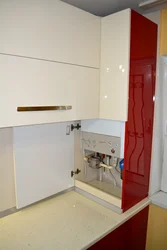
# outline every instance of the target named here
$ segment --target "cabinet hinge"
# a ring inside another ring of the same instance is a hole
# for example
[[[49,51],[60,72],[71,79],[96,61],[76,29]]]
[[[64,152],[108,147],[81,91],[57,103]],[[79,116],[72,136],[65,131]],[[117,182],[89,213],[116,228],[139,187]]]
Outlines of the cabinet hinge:
[[[81,171],[82,170],[78,169],[75,171],[71,171],[71,177],[75,176],[73,175],[78,175]]]
[[[71,125],[71,131],[73,131],[75,129],[79,130],[81,127],[81,126],[78,122],[76,126],[72,124]]]

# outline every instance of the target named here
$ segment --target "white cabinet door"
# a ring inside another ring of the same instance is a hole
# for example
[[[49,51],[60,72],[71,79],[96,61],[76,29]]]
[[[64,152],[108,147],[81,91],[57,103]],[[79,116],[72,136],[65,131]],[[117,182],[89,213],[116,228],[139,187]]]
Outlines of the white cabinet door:
[[[0,55],[0,116],[1,114],[0,123],[0,127],[6,127],[24,125],[47,123],[73,120],[97,118],[99,113],[99,70],[90,68],[71,65],[24,58],[12,56]],[[52,111],[18,112],[17,111],[17,107],[28,106],[55,106],[59,105],[72,105],[72,110]]]
[[[100,58],[100,17],[98,17],[67,4],[57,0],[52,1],[40,0],[0,0],[0,32],[1,36],[0,43],[0,53],[10,54],[36,58],[44,59],[92,67],[99,68]]]
[[[126,121],[127,119],[128,103],[129,78],[130,40],[130,21],[131,13],[130,8],[126,10],[122,11],[103,18],[102,17],[101,24],[101,58],[100,81],[100,118],[107,119]]]
[[[15,174],[16,198],[16,202],[17,208],[25,207],[26,206],[57,193],[74,186],[74,178],[71,178],[71,173],[74,169],[74,133],[69,134],[71,135],[66,135],[66,126],[71,124],[69,123],[60,123],[56,124],[50,124],[44,125],[30,126],[18,127],[13,129],[14,139]]]

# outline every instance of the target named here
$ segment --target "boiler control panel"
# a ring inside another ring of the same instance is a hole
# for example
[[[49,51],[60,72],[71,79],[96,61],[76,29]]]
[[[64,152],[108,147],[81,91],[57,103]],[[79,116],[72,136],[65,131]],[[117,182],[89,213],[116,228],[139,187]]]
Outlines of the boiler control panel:
[[[82,148],[87,150],[104,154],[117,157],[120,158],[120,145],[121,141],[120,137],[116,137],[105,135],[93,133],[86,132],[82,132]]]

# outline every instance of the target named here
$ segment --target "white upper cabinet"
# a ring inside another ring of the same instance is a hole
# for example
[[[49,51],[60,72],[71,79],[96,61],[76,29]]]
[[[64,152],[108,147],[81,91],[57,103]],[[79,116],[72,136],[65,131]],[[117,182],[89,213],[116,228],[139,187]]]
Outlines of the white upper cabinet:
[[[12,0],[14,1],[0,0],[0,32],[1,36],[0,43],[0,53],[16,55],[28,57],[37,58],[55,61],[86,66],[90,67],[99,68],[100,60],[100,17],[95,16],[79,9],[57,0],[52,1],[40,0]]]
[[[0,116],[1,114],[0,123],[0,127],[10,127],[14,126],[36,124],[56,122],[77,120],[86,119],[98,118],[99,114],[99,70],[90,68],[77,66],[66,64],[50,62],[39,60],[4,55],[0,55]],[[73,109],[69,110],[21,112],[17,112],[17,107],[34,106],[61,106],[71,105]]]
[[[100,86],[100,118],[124,121],[127,121],[128,103],[129,77],[130,51],[130,27],[131,13],[130,9],[129,9],[110,15],[101,19],[101,51]]]

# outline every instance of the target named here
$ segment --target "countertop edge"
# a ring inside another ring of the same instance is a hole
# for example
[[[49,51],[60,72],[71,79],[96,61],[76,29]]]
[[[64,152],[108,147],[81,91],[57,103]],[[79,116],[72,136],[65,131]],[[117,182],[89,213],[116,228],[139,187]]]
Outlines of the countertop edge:
[[[146,198],[134,206],[124,213],[123,212],[120,216],[120,221],[113,226],[112,226],[110,230],[108,230],[103,234],[98,237],[94,240],[89,243],[83,248],[81,248],[81,250],[85,250],[97,243],[99,241],[106,236],[123,224],[130,219],[135,215],[146,207],[151,204],[151,200],[150,198]]]

